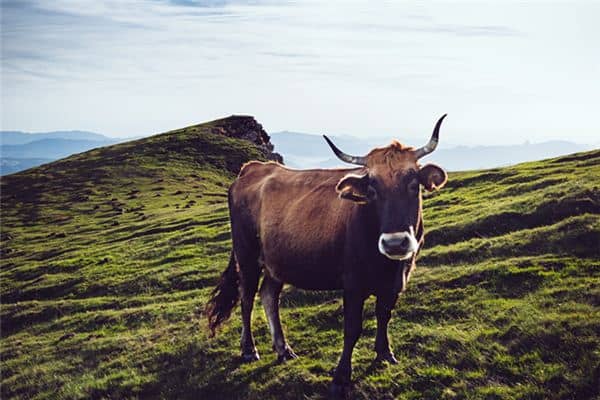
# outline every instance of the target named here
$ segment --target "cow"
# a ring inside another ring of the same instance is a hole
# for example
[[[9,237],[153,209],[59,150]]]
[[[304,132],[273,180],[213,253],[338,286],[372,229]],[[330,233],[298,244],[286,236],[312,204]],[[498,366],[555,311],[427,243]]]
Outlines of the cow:
[[[397,363],[388,339],[388,324],[399,294],[404,291],[415,267],[416,257],[424,242],[421,187],[430,192],[443,187],[447,180],[446,171],[434,164],[420,165],[417,161],[436,149],[444,114],[436,123],[430,141],[423,147],[416,149],[394,141],[386,147],[373,149],[365,156],[352,156],[343,152],[324,134],[325,140],[339,160],[359,166],[355,168],[294,170],[274,162],[251,161],[244,165],[229,189],[228,196],[233,247],[229,262],[206,308],[209,329],[213,337],[218,326],[226,320],[241,297],[242,332],[241,337],[241,356],[243,361],[250,362],[259,359],[251,329],[251,314],[262,270],[264,276],[259,291],[272,336],[272,344],[280,363],[297,357],[284,336],[279,315],[279,296],[285,283],[307,290],[343,290],[344,336],[343,350],[330,387],[333,397],[346,397],[350,387],[352,351],[362,331],[362,313],[365,299],[373,294],[376,298],[377,330],[375,344],[376,360]]]

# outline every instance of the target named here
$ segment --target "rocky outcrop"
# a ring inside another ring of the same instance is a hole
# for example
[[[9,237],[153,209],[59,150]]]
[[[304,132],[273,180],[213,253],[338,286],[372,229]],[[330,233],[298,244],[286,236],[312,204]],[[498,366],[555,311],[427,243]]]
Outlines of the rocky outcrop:
[[[226,136],[249,141],[253,143],[262,151],[266,158],[283,164],[283,157],[279,154],[273,151],[274,147],[270,141],[270,137],[260,124],[251,116],[233,115],[215,122],[211,132],[217,134],[221,134]]]

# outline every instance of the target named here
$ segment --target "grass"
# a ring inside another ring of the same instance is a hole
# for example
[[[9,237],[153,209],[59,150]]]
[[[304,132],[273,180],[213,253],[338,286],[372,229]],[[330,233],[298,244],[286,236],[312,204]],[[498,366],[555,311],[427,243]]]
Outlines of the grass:
[[[230,244],[225,191],[242,162],[263,156],[247,142],[210,133],[218,121],[84,153],[14,175],[2,177],[1,342],[2,398],[27,399],[56,398],[323,399],[342,345],[342,308],[339,292],[306,292],[287,286],[282,300],[282,319],[290,342],[301,358],[280,366],[271,350],[266,319],[257,299],[253,322],[261,361],[247,366],[238,360],[240,323],[238,310],[217,337],[209,340],[202,310],[211,290],[227,262]],[[365,309],[365,330],[354,355],[354,398],[443,399],[576,399],[598,397],[600,377],[600,150],[499,169],[450,174],[449,186],[425,199],[426,246],[413,279],[395,310],[390,329],[393,348],[400,364],[380,367],[372,363],[375,331],[374,303],[371,298]]]

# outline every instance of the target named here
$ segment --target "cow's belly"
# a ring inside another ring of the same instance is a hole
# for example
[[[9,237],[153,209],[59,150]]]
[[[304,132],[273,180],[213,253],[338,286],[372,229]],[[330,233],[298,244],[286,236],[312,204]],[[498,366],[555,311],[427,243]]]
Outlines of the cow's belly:
[[[275,239],[264,238],[262,249],[262,260],[266,269],[272,276],[281,281],[302,289],[315,290],[334,290],[342,288],[342,271],[341,252],[336,252],[334,247],[325,243],[312,241],[301,243],[290,238],[283,233],[279,233]]]
[[[330,268],[325,268],[321,265],[314,265],[303,263],[294,260],[286,262],[277,262],[265,263],[265,267],[270,275],[283,282],[294,286],[301,289],[312,290],[336,290],[342,288],[342,274]]]

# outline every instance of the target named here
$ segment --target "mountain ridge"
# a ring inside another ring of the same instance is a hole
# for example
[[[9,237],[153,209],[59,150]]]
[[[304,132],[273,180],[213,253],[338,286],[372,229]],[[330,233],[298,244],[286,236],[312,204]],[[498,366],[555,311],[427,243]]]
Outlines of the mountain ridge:
[[[116,140],[116,138],[109,137],[98,133],[88,131],[76,130],[59,131],[37,132],[14,131],[6,130],[2,130],[0,133],[0,144],[5,145],[18,145],[30,143],[34,141],[45,139],[70,139],[83,140],[106,141]]]

